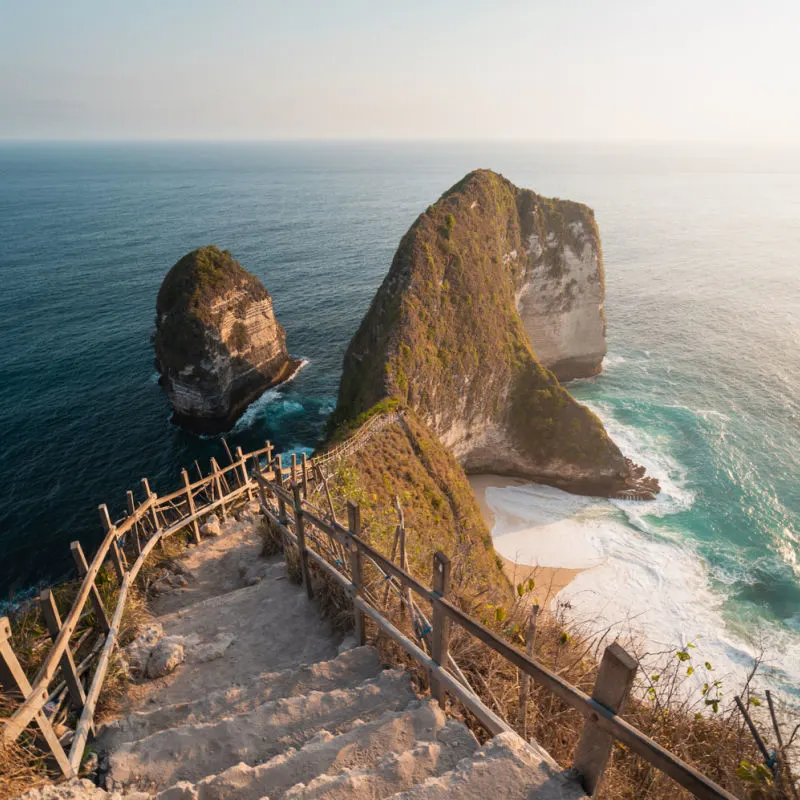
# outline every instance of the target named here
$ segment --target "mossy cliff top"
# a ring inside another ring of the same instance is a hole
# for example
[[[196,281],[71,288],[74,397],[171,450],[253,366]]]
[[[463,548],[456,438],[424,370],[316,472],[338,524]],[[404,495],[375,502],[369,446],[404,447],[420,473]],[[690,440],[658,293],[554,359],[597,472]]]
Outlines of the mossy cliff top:
[[[171,314],[193,314],[203,321],[209,321],[212,307],[215,300],[233,290],[245,291],[247,299],[256,301],[269,298],[269,294],[256,276],[244,269],[228,250],[221,250],[213,244],[193,250],[181,258],[168,272],[158,293],[156,307],[158,315]]]
[[[580,247],[584,242],[571,242],[571,237],[589,235],[599,240],[592,210],[578,203],[547,199],[517,187],[497,173],[480,169],[467,175],[420,215],[400,243],[390,269],[346,353],[337,407],[331,422],[335,426],[353,420],[385,398],[393,398],[413,409],[454,453],[467,470],[515,474],[577,491],[610,494],[626,485],[631,467],[606,433],[598,417],[575,401],[536,357],[517,311],[516,297],[540,253],[532,241]],[[551,266],[555,269],[559,260],[554,255]]]
[[[156,354],[156,365],[174,413],[173,420],[186,428],[202,433],[216,433],[229,429],[248,404],[269,388],[291,377],[300,367],[300,361],[291,359],[287,351],[285,331],[275,318],[271,297],[258,278],[247,271],[229,253],[208,245],[188,253],[171,268],[163,282],[156,302],[156,329],[153,341]]]

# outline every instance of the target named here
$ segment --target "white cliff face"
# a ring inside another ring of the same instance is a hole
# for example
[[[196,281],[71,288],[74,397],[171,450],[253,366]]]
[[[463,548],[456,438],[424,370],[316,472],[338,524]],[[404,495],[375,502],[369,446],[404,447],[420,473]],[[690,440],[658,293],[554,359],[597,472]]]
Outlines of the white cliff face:
[[[600,372],[603,358],[606,353],[602,254],[595,230],[587,230],[587,225],[580,220],[569,223],[569,239],[563,242],[552,232],[543,238],[535,233],[530,235],[527,247],[527,254],[530,262],[525,281],[517,295],[517,308],[537,358],[562,381],[594,375]]]

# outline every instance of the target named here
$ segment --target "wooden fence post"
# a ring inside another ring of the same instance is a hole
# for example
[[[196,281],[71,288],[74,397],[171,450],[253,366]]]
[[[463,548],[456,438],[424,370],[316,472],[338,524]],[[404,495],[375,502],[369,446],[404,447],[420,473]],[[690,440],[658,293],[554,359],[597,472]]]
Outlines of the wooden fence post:
[[[241,447],[240,446],[236,448],[236,454],[239,461],[239,465],[242,481],[242,486],[246,486],[246,489],[248,500],[252,500],[252,490],[249,484],[249,477],[247,472],[246,461]]]
[[[138,521],[133,524],[134,550],[137,557],[141,554],[141,541],[139,529],[139,523]],[[136,510],[134,496],[132,491],[129,490],[126,492],[127,506],[129,516],[133,516]]]
[[[302,578],[309,599],[313,599],[313,589],[311,585],[308,563],[308,553],[306,543],[304,521],[304,516],[300,491],[300,484],[293,482],[292,487],[294,501],[295,531],[297,538],[298,547],[301,564]]]
[[[348,550],[354,596],[354,600],[361,592],[363,585],[362,555],[356,541],[350,541]],[[348,523],[349,531],[353,538],[358,539],[361,531],[360,505],[349,499],[347,503]],[[365,615],[354,605],[354,633],[358,646],[366,644]]]
[[[223,495],[220,479],[218,474],[220,470],[215,458],[211,457],[210,463],[216,495],[218,500],[222,501]],[[227,519],[227,509],[225,503],[221,501],[220,506],[223,519]]]
[[[221,438],[221,441],[228,457],[230,464],[234,464],[234,459],[227,442],[225,438]]]
[[[519,721],[521,728],[521,734],[522,738],[527,740],[527,710],[530,691],[530,677],[527,673],[522,672],[520,678],[519,711]],[[530,658],[534,656],[534,651],[537,619],[540,608],[538,604],[533,604],[531,608],[527,633],[526,638],[526,655]]]
[[[31,695],[32,688],[11,646],[11,628],[8,618],[2,617],[0,621],[0,682],[8,693],[18,693],[24,702]],[[69,778],[73,777],[75,773],[70,765],[69,760],[51,724],[44,711],[40,710],[34,718],[40,732],[64,777]],[[47,688],[43,688],[43,701],[47,700]]]
[[[308,472],[307,455],[304,451],[301,455],[302,483],[303,497],[307,499],[308,493]]]
[[[291,472],[290,481],[292,484],[296,482],[297,478],[297,456],[294,451],[291,455]]]
[[[111,627],[103,603],[96,585],[93,583],[90,592],[90,596],[98,626],[104,633],[108,633]],[[88,564],[79,541],[73,541],[70,546],[71,551],[79,577],[82,578],[88,573]]]
[[[448,661],[449,641],[449,620],[437,601],[436,596],[433,600],[432,629],[432,643],[431,648],[433,660],[441,666],[446,666]],[[435,595],[446,599],[450,589],[451,561],[442,551],[435,551],[433,559],[433,590]],[[432,697],[438,700],[440,705],[444,710],[445,694],[444,687],[433,673],[430,680]]]
[[[286,504],[284,499],[281,494],[278,494],[279,522],[285,526],[288,520],[286,510]],[[283,475],[282,458],[279,453],[276,457],[276,483],[280,488],[284,488]]]
[[[156,509],[157,495],[151,492],[148,479],[142,477],[141,481],[144,492],[147,498],[152,500],[151,511],[152,520],[154,528],[154,533],[158,531],[159,527],[158,515]]]
[[[68,646],[59,662],[60,668],[69,693],[72,705],[78,709],[82,709],[86,700],[85,692],[79,678],[73,658]],[[41,591],[39,601],[41,611],[51,638],[54,642],[59,634],[62,626],[61,619],[52,592],[48,587]]]
[[[192,516],[196,513],[196,509],[190,483],[190,480],[187,472],[184,468],[181,473],[186,489],[186,493],[188,502],[189,510]],[[192,522],[192,526],[194,535],[195,543],[200,544],[201,540],[198,520],[194,519]]]
[[[115,535],[112,539],[110,549],[111,560],[121,586],[126,570],[126,566]],[[98,506],[102,528],[107,533],[114,528],[111,522],[109,513],[106,505],[102,504]]]
[[[619,713],[623,710],[634,680],[637,668],[636,661],[616,642],[605,649],[592,695],[592,698],[615,713]],[[610,756],[614,740],[613,736],[597,727],[591,719],[587,717],[576,751],[574,767],[581,775],[584,789],[590,797],[595,797]]]

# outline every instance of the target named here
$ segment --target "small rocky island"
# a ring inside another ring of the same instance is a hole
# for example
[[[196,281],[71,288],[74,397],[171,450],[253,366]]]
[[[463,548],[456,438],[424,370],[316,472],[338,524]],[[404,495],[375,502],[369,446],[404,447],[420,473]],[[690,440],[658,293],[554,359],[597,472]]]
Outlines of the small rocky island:
[[[276,320],[270,295],[258,279],[239,264],[227,250],[223,251],[214,246],[206,246],[188,253],[173,266],[163,281],[157,299],[154,343],[157,369],[173,410],[173,422],[196,433],[214,434],[229,430],[249,404],[266,390],[293,377],[303,362],[289,357],[284,329]]]
[[[659,491],[658,483],[621,453],[594,412],[575,401],[559,381],[598,374],[605,354],[604,278],[600,240],[592,210],[583,204],[542,197],[487,169],[471,172],[418,217],[400,243],[390,269],[346,353],[338,401],[330,428],[352,422],[382,403],[394,402],[413,411],[468,472],[513,475],[578,493],[647,499]]]

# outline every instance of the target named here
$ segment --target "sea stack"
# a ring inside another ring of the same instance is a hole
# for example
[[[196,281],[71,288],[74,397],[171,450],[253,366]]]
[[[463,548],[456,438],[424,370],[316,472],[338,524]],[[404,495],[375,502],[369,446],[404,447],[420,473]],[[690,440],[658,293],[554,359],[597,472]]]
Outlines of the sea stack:
[[[302,363],[288,355],[285,331],[275,318],[271,297],[260,281],[240,265],[227,250],[223,251],[214,246],[206,246],[188,253],[173,266],[164,279],[157,298],[154,342],[157,368],[173,410],[173,422],[196,433],[214,434],[229,430],[246,407],[266,390],[292,377]]]
[[[347,351],[333,426],[355,420],[383,401],[392,400],[407,408],[425,423],[468,472],[490,472],[518,476],[585,494],[652,497],[659,484],[622,455],[595,414],[574,400],[558,380],[598,373],[605,352],[604,287],[600,244],[592,210],[578,203],[549,199],[518,187],[490,170],[477,170],[467,175],[420,215],[401,241],[389,271]]]

